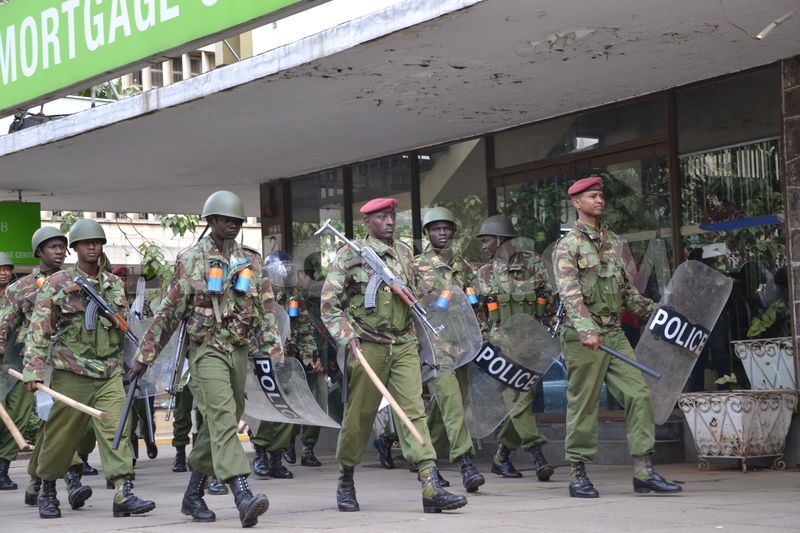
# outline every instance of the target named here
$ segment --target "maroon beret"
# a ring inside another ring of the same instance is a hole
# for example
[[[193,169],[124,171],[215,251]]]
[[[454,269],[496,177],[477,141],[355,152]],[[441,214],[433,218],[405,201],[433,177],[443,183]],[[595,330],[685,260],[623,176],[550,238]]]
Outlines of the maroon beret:
[[[589,190],[602,190],[603,186],[603,179],[598,176],[590,176],[576,181],[568,190],[567,193],[569,196],[573,196]]]
[[[398,203],[396,199],[392,198],[377,198],[366,202],[360,209],[361,214],[369,214],[381,211],[391,210],[395,210]]]

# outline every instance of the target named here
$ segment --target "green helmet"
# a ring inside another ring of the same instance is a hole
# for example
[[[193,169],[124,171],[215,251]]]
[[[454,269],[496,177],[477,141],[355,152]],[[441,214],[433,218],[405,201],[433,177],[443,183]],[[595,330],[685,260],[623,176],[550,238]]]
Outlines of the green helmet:
[[[13,262],[9,254],[1,252],[0,253],[0,266],[10,266],[13,271],[14,266]]]
[[[234,193],[227,191],[217,191],[210,195],[207,199],[203,207],[201,218],[205,220],[208,216],[215,215],[219,215],[245,220],[245,212],[242,200]]]
[[[107,241],[104,231],[99,223],[90,219],[80,219],[74,223],[69,232],[69,247],[74,248],[75,243],[88,240],[100,240],[104,245]]]
[[[439,206],[427,210],[423,218],[423,229],[425,229],[430,223],[438,221],[446,221],[456,225],[456,221],[452,212],[447,208]]]
[[[63,235],[59,229],[51,226],[46,226],[40,228],[33,233],[31,246],[35,256],[38,247],[46,241],[53,238],[60,238],[67,242],[67,237]]]
[[[516,233],[510,220],[506,217],[502,215],[494,215],[486,219],[481,226],[477,235],[477,237],[487,236],[504,237],[512,238],[516,237]]]

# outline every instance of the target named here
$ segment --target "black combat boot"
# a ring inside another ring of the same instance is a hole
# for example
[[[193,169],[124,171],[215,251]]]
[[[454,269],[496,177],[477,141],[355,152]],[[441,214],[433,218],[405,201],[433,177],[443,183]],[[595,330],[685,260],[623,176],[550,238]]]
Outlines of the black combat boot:
[[[16,490],[19,486],[9,478],[8,473],[10,465],[10,461],[6,459],[0,459],[0,490]]]
[[[658,493],[671,494],[682,492],[682,486],[667,481],[653,469],[652,458],[649,454],[643,458],[644,468],[635,473],[633,480],[633,485],[635,493],[647,493],[651,491]]]
[[[437,472],[438,480],[442,487],[450,487],[450,482],[443,477],[437,466]],[[419,470],[420,469],[416,468],[413,471],[417,473],[417,480],[421,482],[422,480],[420,476]]]
[[[314,453],[314,444],[308,444],[304,446],[304,450],[303,455],[301,459],[301,465],[304,466],[317,467],[322,466],[321,462],[317,458]]]
[[[158,454],[158,448],[155,442],[148,441],[145,437],[146,451],[147,449],[147,455],[149,459],[153,459],[157,458]]]
[[[81,466],[74,466],[65,474],[64,479],[68,492],[68,502],[73,510],[82,508],[87,500],[92,496],[92,488],[87,485],[82,485],[80,478],[80,474]]]
[[[473,493],[478,491],[479,487],[485,483],[485,478],[477,469],[471,461],[470,456],[465,455],[458,459],[460,465],[460,470],[462,477],[462,483],[468,493]]]
[[[253,472],[256,477],[260,479],[268,479],[269,475],[269,469],[266,448],[262,446],[255,445],[255,458],[253,464]]]
[[[500,444],[497,451],[492,460],[492,465],[491,469],[492,473],[499,475],[505,478],[521,478],[522,474],[516,470],[510,459],[510,450],[505,445]]]
[[[577,462],[572,464],[572,469],[570,475],[569,493],[571,497],[584,498],[598,498],[599,494],[586,474],[585,466],[583,462]]]
[[[83,468],[82,475],[89,476],[93,476],[98,475],[98,470],[92,467],[88,462],[88,454],[78,454],[83,463]]]
[[[381,434],[372,441],[378,453],[378,458],[382,466],[387,469],[394,469],[395,467],[391,452],[392,444],[392,440],[385,434]]]
[[[229,493],[228,489],[225,485],[215,478],[211,478],[208,483],[208,491],[209,495],[225,495]]]
[[[466,505],[467,501],[466,497],[452,494],[444,490],[439,480],[439,472],[436,466],[429,467],[420,469],[419,474],[422,485],[422,497],[423,511],[426,513],[439,513],[444,510],[452,510],[457,509]]]
[[[267,496],[259,493],[254,495],[251,491],[248,484],[246,476],[235,476],[228,481],[234,496],[236,506],[239,511],[240,521],[243,528],[248,528],[257,524],[259,516],[263,514],[268,510],[269,504]]]
[[[293,441],[289,447],[283,451],[283,459],[289,464],[296,464],[297,458],[295,449]]]
[[[41,490],[42,482],[40,478],[34,477],[32,476],[29,483],[28,487],[26,489],[24,497],[24,504],[31,506],[36,506],[38,502],[39,491]]]
[[[39,516],[43,519],[60,518],[61,514],[58,501],[56,495],[56,491],[55,480],[47,481],[48,480],[43,480],[40,494],[38,500]]]
[[[204,491],[207,480],[207,476],[195,470],[191,474],[189,482],[182,501],[181,510],[182,514],[192,517],[194,522],[215,522],[215,513],[207,508],[206,502],[203,499]]]
[[[155,502],[138,498],[133,492],[133,478],[127,475],[121,482],[114,496],[112,510],[114,517],[128,517],[132,514],[143,514],[153,510],[156,506]]]
[[[341,467],[336,496],[338,509],[343,512],[355,512],[360,510],[359,504],[356,498],[356,492],[353,479],[354,471],[354,467]]]
[[[282,463],[282,455],[279,451],[274,453],[269,453],[269,476],[278,479],[291,479],[294,477],[292,472],[287,469]]]
[[[554,468],[548,463],[544,456],[540,445],[533,445],[528,450],[532,457],[535,468],[536,475],[539,481],[548,481],[554,472]]]
[[[172,471],[177,473],[180,472],[187,472],[186,457],[185,446],[176,446],[176,452],[175,457],[172,468]]]

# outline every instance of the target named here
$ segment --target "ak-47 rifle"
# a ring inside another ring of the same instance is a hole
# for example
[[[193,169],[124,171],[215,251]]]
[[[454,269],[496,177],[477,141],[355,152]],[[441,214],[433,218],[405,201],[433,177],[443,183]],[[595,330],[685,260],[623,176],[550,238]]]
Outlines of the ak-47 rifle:
[[[600,343],[599,348],[610,355],[634,367],[656,379],[661,379],[661,373],[625,355],[603,343]],[[547,328],[554,339],[560,332],[563,322],[565,314],[565,305],[562,299],[560,300],[556,311],[555,320],[552,326]]]
[[[427,312],[419,304],[416,298],[401,278],[392,271],[380,257],[374,249],[368,246],[360,246],[348,238],[331,225],[331,221],[329,218],[315,233],[316,237],[328,230],[355,251],[371,269],[373,273],[367,285],[365,296],[364,307],[368,309],[376,307],[376,294],[381,283],[385,283],[414,313],[428,330],[438,337],[444,326],[434,327],[427,318]]]
[[[183,367],[182,362],[186,336],[187,320],[182,320],[177,331],[178,337],[175,352],[172,377],[169,385],[166,391],[170,396],[165,417],[165,421],[169,421],[176,402],[176,396],[178,392],[177,387],[179,381],[182,373],[181,371]]]
[[[137,348],[140,343],[139,339],[129,328],[127,322],[119,311],[102,297],[91,283],[85,277],[79,276],[73,280],[82,290],[83,295],[87,302],[84,318],[84,324],[87,331],[92,331],[96,329],[97,315],[99,311],[114,324]],[[118,425],[115,432],[115,436],[112,445],[112,450],[117,450],[128,418],[138,384],[138,377],[129,383],[128,389]]]

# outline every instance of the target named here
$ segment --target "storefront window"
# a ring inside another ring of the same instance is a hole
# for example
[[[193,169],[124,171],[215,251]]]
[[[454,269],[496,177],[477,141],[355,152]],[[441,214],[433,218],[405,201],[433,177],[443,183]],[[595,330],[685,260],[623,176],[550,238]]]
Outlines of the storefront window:
[[[379,197],[394,197],[398,202],[395,236],[413,248],[413,240],[411,192],[411,176],[409,154],[401,154],[381,158],[358,164],[352,165],[353,201],[353,231],[355,237],[362,238],[366,236],[366,230],[361,218],[359,210],[367,201]]]
[[[495,164],[498,169],[596,149],[654,136],[665,133],[666,127],[664,98],[659,96],[631,103],[587,112],[548,121],[495,134]]]
[[[296,263],[301,266],[306,260],[315,261],[314,254],[319,254],[320,271],[317,275],[321,278],[326,274],[328,266],[334,258],[336,251],[340,245],[329,233],[317,238],[313,235],[327,219],[331,219],[333,226],[344,233],[343,192],[343,181],[341,168],[318,173],[291,181],[292,213],[292,252]]]
[[[682,193],[682,234],[683,252],[686,257],[702,261],[734,279],[732,292],[689,382],[690,390],[712,390],[726,388],[733,378],[736,386],[748,388],[750,384],[731,342],[790,336],[783,201],[779,159],[780,141],[779,73],[777,68],[768,68],[677,92],[680,155],[679,162]]]
[[[486,189],[485,141],[481,139],[473,139],[430,150],[421,150],[419,154],[420,194],[423,218],[427,209],[438,206],[446,207],[452,211],[457,221],[458,229],[455,245],[461,255],[470,261],[481,261],[480,244],[475,236],[481,223],[487,217]],[[424,235],[421,250],[428,244]]]

